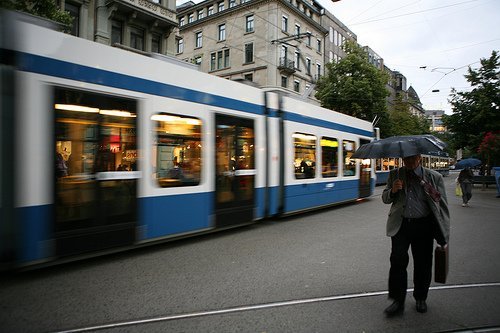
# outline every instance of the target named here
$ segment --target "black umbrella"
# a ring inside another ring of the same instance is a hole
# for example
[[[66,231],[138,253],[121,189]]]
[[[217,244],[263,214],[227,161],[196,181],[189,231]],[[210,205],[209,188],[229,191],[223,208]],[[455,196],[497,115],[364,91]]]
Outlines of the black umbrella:
[[[370,142],[359,147],[353,155],[352,158],[358,158],[362,159],[373,158],[388,158],[386,157],[402,158],[415,155],[441,151],[446,147],[446,144],[435,136],[426,134],[427,135],[396,136]]]

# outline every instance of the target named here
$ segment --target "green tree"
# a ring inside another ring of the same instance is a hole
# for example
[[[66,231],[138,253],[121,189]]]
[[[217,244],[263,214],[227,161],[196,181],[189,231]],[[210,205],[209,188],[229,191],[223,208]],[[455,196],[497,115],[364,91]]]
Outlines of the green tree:
[[[373,121],[375,117],[380,118],[379,123],[383,134],[386,130],[387,122],[382,120],[387,120],[386,98],[388,94],[386,87],[389,78],[388,74],[378,69],[369,62],[367,52],[353,42],[346,42],[343,47],[348,56],[336,63],[328,63],[326,66],[327,74],[318,81],[316,97],[324,107],[346,114],[369,121]]]
[[[443,117],[444,123],[453,134],[453,136],[451,144],[456,148],[464,148],[470,151],[476,151],[487,132],[495,132],[500,130],[500,59],[497,51],[493,51],[490,58],[480,60],[481,66],[479,69],[475,70],[469,67],[468,73],[464,76],[471,85],[472,91],[457,92],[454,88],[452,91],[450,103],[452,104],[452,115]]]
[[[55,0],[0,0],[0,8],[5,8],[25,12],[37,16],[45,18],[61,23],[64,27],[65,31],[70,31],[73,19],[68,12],[62,11],[57,5]]]
[[[414,135],[430,133],[428,121],[424,118],[411,114],[410,109],[410,102],[403,99],[402,94],[398,94],[393,107],[389,111],[389,121],[392,125],[388,133],[385,134],[384,137],[399,135]]]

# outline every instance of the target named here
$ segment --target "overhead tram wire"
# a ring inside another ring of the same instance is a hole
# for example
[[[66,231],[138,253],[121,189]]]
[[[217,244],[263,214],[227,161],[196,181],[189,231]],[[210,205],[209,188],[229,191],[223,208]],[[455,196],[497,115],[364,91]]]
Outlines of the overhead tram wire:
[[[435,86],[445,77],[450,74],[455,72],[466,67],[473,65],[480,62],[481,61],[477,61],[457,68],[448,68],[452,70],[449,71],[444,73],[443,72],[435,71],[435,69],[441,68],[443,67],[438,67],[433,69],[432,71],[433,71],[444,74],[443,75],[443,76],[429,88],[427,90],[421,97],[423,97]]]
[[[419,2],[421,2],[421,0],[418,0],[414,2],[400,7],[395,8],[391,10],[384,12],[380,14],[378,14],[367,19],[367,20],[371,20],[376,18],[393,12],[401,9],[407,7],[414,5]],[[351,24],[359,24],[357,23],[348,23]],[[362,12],[364,13],[366,10]],[[355,16],[358,17],[359,15]],[[374,6],[370,7],[371,8]]]
[[[418,14],[431,11],[438,10],[451,7],[462,5],[468,3],[476,2],[481,0],[468,0],[470,1],[466,1],[454,4],[447,5],[418,11],[414,12],[406,13],[398,15],[383,18],[377,19],[369,19],[369,20],[356,23],[352,23],[349,25],[357,25],[370,23],[375,22],[392,19],[411,15]]]

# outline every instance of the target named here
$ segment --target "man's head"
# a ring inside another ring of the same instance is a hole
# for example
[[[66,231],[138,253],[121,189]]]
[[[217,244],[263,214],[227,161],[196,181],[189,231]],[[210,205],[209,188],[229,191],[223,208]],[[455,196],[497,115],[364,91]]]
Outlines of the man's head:
[[[403,162],[405,167],[412,170],[416,169],[420,164],[421,160],[421,155],[412,155],[414,156],[410,156],[403,158]]]

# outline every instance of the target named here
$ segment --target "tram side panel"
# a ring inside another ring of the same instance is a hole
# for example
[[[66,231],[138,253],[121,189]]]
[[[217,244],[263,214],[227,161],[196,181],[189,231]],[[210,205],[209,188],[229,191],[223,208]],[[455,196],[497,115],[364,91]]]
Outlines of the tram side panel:
[[[139,220],[138,241],[143,242],[210,229],[213,227],[210,217],[212,213],[213,191],[213,179],[209,176],[213,171],[212,163],[213,149],[213,140],[209,136],[210,130],[213,126],[213,120],[206,107],[200,104],[157,97],[150,97],[144,101],[144,108],[141,118],[141,165],[142,174],[139,197]]]
[[[285,98],[284,109],[285,129],[284,133],[285,149],[285,161],[284,165],[285,181],[285,213],[290,213],[357,199],[360,195],[361,186],[360,181],[360,165],[356,160],[350,158],[360,143],[360,139],[369,140],[372,133],[371,124],[367,122],[295,100]],[[370,172],[368,181],[369,191],[373,192],[374,174]]]
[[[15,216],[18,246],[16,259],[21,262],[32,262],[42,260],[52,254],[53,245],[52,222],[53,215],[52,196],[54,186],[53,182],[54,172],[52,167],[54,163],[54,157],[52,149],[53,116],[49,111],[51,102],[49,94],[50,86],[43,84],[37,75],[21,72],[16,72],[16,81],[17,101],[15,132],[15,177],[14,182],[16,191],[15,204]]]

